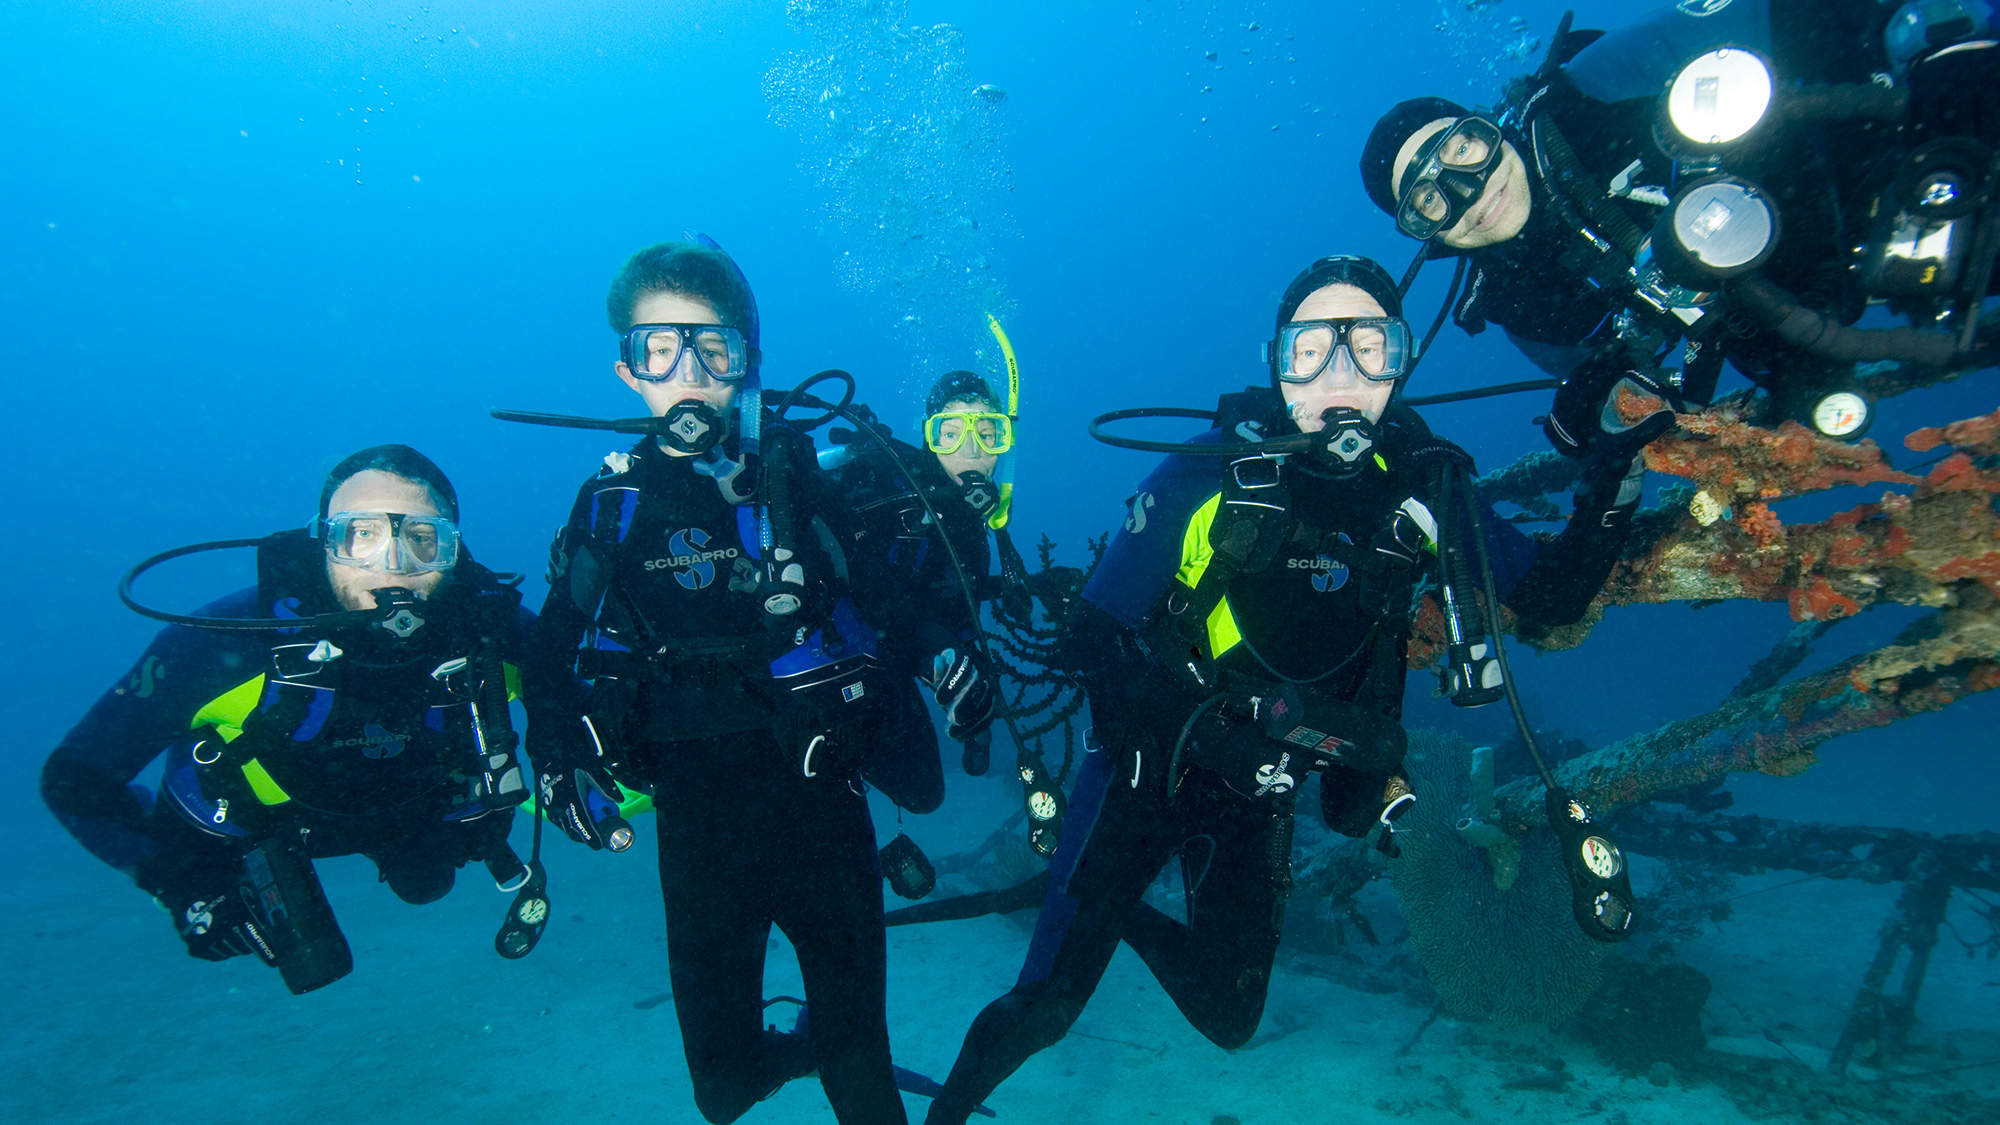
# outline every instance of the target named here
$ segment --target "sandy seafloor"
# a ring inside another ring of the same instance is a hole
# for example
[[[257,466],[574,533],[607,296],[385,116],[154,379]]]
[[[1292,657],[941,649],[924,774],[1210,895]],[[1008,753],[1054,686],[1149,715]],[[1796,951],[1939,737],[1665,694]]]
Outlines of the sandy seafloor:
[[[507,900],[475,866],[443,902],[416,908],[397,901],[358,857],[321,862],[322,877],[357,957],[354,975],[310,996],[288,996],[274,972],[243,958],[217,966],[185,958],[164,917],[117,874],[81,853],[13,872],[0,890],[13,939],[0,972],[7,1010],[0,1044],[0,1122],[230,1122],[578,1120],[697,1122],[668,989],[652,839],[642,819],[642,844],[626,855],[590,854],[556,836],[547,841],[554,920],[537,951],[520,963],[500,960],[489,944]],[[2000,1098],[2000,1065],[1873,1086],[1866,1068],[1835,1084],[1822,1071],[1899,888],[1776,874],[1742,879],[1731,919],[1674,951],[1715,983],[1703,1016],[1710,1054],[1669,1074],[1620,1074],[1574,1037],[1532,1027],[1503,1030],[1442,1017],[1400,1058],[1397,1054],[1431,1010],[1426,996],[1353,987],[1388,950],[1339,955],[1316,904],[1295,898],[1262,1026],[1247,1048],[1225,1053],[1189,1027],[1134,954],[1123,948],[1071,1037],[1033,1059],[989,1100],[1002,1122],[1155,1122],[1193,1125],[1480,1121],[1644,1123],[1870,1119],[1887,1095],[1903,1120],[1971,1121],[1937,1100],[1949,1090]],[[974,1013],[1013,983],[1033,914],[891,929],[889,1019],[898,1062],[942,1078]],[[2000,962],[1969,958],[1946,936],[1933,961],[1906,1073],[2000,1058]],[[935,857],[975,846],[1011,808],[999,779],[969,780],[953,771],[946,808],[903,824]],[[794,1082],[743,1118],[747,1123],[833,1121],[816,1082]],[[51,820],[28,818],[9,825],[13,854],[67,856]],[[1387,942],[1402,931],[1393,899],[1380,879],[1359,900]],[[783,940],[774,940],[765,994],[798,994],[796,968]],[[1561,1091],[1501,1088],[1559,1060],[1571,1078]],[[1829,1092],[1860,1099],[1861,1109],[1805,1110]],[[885,841],[898,827],[878,796],[878,830]],[[906,1095],[912,1121],[921,1121],[927,1099]]]

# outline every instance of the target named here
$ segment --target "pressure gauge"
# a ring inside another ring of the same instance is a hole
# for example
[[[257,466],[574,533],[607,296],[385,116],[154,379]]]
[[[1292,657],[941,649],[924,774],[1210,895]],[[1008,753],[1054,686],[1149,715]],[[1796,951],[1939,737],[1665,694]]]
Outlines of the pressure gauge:
[[[1052,819],[1058,812],[1057,802],[1050,792],[1044,791],[1035,791],[1027,795],[1027,808],[1030,815],[1038,821],[1046,821]]]
[[[1616,876],[1623,867],[1622,855],[1616,845],[1601,836],[1592,835],[1583,840],[1580,849],[1581,856],[1588,870],[1598,878],[1608,880]]]
[[[1810,420],[1814,428],[1826,436],[1840,439],[1857,436],[1869,421],[1870,407],[1866,399],[1852,391],[1839,391],[1822,396],[1812,407]]]

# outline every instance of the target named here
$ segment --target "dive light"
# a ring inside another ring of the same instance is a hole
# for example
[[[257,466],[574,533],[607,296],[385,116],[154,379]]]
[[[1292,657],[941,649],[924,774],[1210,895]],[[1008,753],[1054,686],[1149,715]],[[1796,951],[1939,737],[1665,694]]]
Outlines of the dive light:
[[[1653,259],[1670,279],[1695,289],[1714,289],[1716,283],[1754,270],[1769,258],[1779,240],[1780,214],[1768,196],[1757,186],[1736,176],[1716,175],[1697,180],[1677,190],[1657,220],[1650,242]]]
[[[1711,151],[1733,144],[1755,129],[1769,115],[1775,91],[1772,67],[1760,54],[1742,47],[1726,47],[1701,54],[1684,66],[1669,86],[1664,109],[1667,122],[1681,141],[1698,151]]]

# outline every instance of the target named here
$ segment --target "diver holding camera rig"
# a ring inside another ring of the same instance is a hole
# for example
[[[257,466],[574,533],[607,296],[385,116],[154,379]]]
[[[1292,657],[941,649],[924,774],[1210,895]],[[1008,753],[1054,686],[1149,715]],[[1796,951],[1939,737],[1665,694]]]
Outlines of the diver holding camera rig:
[[[1469,495],[1470,458],[1392,398],[1417,357],[1394,280],[1372,260],[1342,255],[1317,260],[1285,289],[1268,352],[1270,386],[1223,396],[1215,412],[1151,408],[1113,412],[1093,422],[1093,436],[1121,447],[1172,453],[1142,484],[1067,627],[1067,664],[1080,669],[1095,725],[1070,798],[1070,813],[1020,983],[978,1015],[928,1121],[953,1125],[1033,1054],[1059,1041],[1080,1014],[1121,939],[1132,946],[1193,1025],[1221,1047],[1242,1046],[1259,1025],[1290,884],[1292,814],[1303,781],[1320,773],[1320,806],[1328,826],[1394,853],[1393,822],[1415,799],[1401,770],[1406,740],[1400,721],[1413,601],[1426,580],[1438,583],[1451,632],[1445,693],[1462,706],[1510,698],[1502,653],[1478,606],[1501,591],[1519,616],[1552,626],[1580,618],[1616,559],[1639,496],[1638,451],[1672,422],[1663,411],[1620,433],[1599,432],[1564,533],[1538,545],[1494,520]],[[1630,923],[1631,890],[1621,870],[1583,867],[1581,855],[1571,861],[1577,922],[1599,940],[1622,940]],[[1133,417],[1198,417],[1215,427],[1187,443],[1146,442],[1105,433],[1105,423]],[[1187,886],[1186,925],[1140,901],[1158,871],[1178,855]],[[1551,817],[1564,841],[1591,827],[1587,812],[1552,785]]]
[[[463,863],[482,859],[499,887],[519,894],[496,941],[497,952],[514,959],[531,950],[547,913],[539,864],[523,864],[507,843],[513,807],[528,798],[508,710],[514,662],[533,621],[507,578],[477,564],[459,540],[457,495],[440,469],[413,448],[392,444],[361,450],[331,470],[310,530],[195,545],[157,554],[129,572],[119,592],[129,608],[168,623],[129,676],[99,700],[49,757],[42,774],[43,799],[67,829],[97,857],[126,872],[168,911],[191,956],[213,962],[250,954],[277,968],[293,994],[326,986],[352,970],[352,954],[320,887],[311,860],[357,853],[370,857],[397,897],[418,905],[444,897]],[[135,578],[160,563],[201,552],[255,547],[259,583],[185,616],[146,608],[130,592]],[[159,793],[131,783],[165,747],[165,769]]]
[[[1447,314],[1472,335],[1497,322],[1530,360],[1564,381],[1546,432],[1559,451],[1579,452],[1578,423],[1596,410],[1612,383],[1625,378],[1681,407],[1711,400],[1725,359],[1768,392],[1767,420],[1796,419],[1835,439],[1858,440],[1871,421],[1873,400],[1856,366],[1886,360],[1941,374],[2000,364],[1981,303],[1996,290],[1994,264],[2000,245],[2000,35],[1988,0],[1913,0],[1898,7],[1875,0],[1686,0],[1610,33],[1570,30],[1566,14],[1541,69],[1510,84],[1499,106],[1477,112],[1436,97],[1405,100],[1380,117],[1360,157],[1368,195],[1422,246],[1401,284],[1406,292],[1425,259],[1457,257],[1459,267],[1432,334]],[[1907,319],[1908,327],[1880,329],[1853,326],[1873,303]]]

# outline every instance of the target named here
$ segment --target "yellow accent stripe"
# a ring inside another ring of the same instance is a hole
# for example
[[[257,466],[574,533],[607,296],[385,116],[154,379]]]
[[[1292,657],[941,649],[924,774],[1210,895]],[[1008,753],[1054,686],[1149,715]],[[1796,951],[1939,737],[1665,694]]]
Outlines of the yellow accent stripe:
[[[1218,659],[1243,639],[1226,596],[1219,600],[1206,623],[1211,659]]]
[[[519,668],[513,664],[503,662],[503,675],[509,700],[517,700],[522,697],[521,674]]]
[[[293,799],[264,768],[259,760],[253,758],[242,765],[242,771],[254,794],[262,804],[269,806],[286,803]]]
[[[266,679],[265,674],[261,674],[214,698],[198,710],[190,722],[190,729],[197,729],[205,725],[213,725],[225,742],[232,742],[243,734],[243,723],[255,709],[261,697]]]
[[[628,820],[643,813],[657,811],[652,796],[640,791],[627,790],[620,786],[621,797],[618,803],[619,815]],[[540,810],[538,800],[532,797],[521,806],[532,816],[539,814]]]
[[[1222,500],[1222,495],[1219,491],[1196,510],[1184,529],[1180,568],[1176,572],[1176,580],[1192,592],[1199,584],[1213,556],[1210,540],[1210,532]],[[1241,634],[1226,597],[1220,599],[1205,623],[1211,658],[1218,658],[1241,641]]]
[[[1220,506],[1222,495],[1219,491],[1196,510],[1184,529],[1180,566],[1175,578],[1191,591],[1197,586],[1213,555],[1209,540],[1209,533]]]

